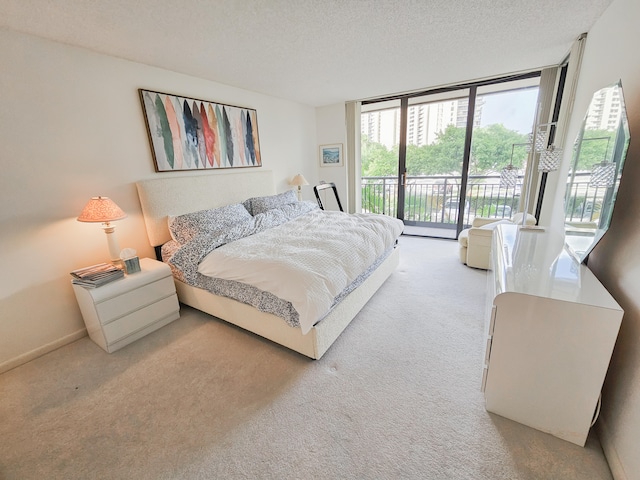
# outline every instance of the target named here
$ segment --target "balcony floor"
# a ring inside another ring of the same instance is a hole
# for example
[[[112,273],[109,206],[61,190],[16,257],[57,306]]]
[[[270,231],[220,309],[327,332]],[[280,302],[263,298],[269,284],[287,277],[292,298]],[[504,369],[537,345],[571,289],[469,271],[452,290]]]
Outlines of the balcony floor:
[[[404,229],[403,234],[407,235],[418,236],[432,237],[448,239],[456,239],[456,229],[446,228],[428,227],[409,225],[405,225]]]

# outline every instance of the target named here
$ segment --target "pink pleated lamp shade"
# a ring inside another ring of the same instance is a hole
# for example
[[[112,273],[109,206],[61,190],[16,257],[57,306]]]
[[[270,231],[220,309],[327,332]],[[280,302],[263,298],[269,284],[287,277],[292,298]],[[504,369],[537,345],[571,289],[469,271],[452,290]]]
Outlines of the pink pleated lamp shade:
[[[117,204],[107,197],[97,196],[99,197],[93,197],[86,205],[80,214],[77,220],[81,222],[98,222],[105,223],[125,218],[126,214],[120,209]]]

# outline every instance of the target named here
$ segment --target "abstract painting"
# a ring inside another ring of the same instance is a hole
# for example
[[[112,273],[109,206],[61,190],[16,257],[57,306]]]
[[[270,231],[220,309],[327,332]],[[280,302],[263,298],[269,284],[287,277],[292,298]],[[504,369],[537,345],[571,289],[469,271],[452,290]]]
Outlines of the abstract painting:
[[[261,161],[256,110],[140,89],[139,93],[146,121],[156,172],[204,169],[232,168],[261,166]]]

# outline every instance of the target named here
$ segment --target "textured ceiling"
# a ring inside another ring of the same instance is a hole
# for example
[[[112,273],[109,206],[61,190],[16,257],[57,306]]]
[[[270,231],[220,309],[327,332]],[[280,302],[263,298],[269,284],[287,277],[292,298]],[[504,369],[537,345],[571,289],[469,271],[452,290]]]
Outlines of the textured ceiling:
[[[212,0],[0,0],[0,26],[119,57],[315,106],[396,93],[556,64],[566,56],[574,39],[582,32],[588,31],[612,0]]]

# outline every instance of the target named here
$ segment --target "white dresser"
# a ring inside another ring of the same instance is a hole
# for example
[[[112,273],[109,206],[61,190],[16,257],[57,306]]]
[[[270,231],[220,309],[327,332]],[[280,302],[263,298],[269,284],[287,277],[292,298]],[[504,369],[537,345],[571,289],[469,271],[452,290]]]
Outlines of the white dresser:
[[[486,317],[486,343],[482,384],[487,410],[579,445],[584,445],[598,405],[599,397],[623,316],[623,310],[586,266],[577,262],[564,248],[563,233],[532,231],[513,225],[501,225],[494,231],[491,270],[488,276],[488,297]]]
[[[169,266],[161,262],[144,257],[140,262],[141,271],[96,288],[87,288],[73,284],[73,288],[90,338],[109,353],[113,352],[180,317],[179,316],[179,306],[172,274]]]

